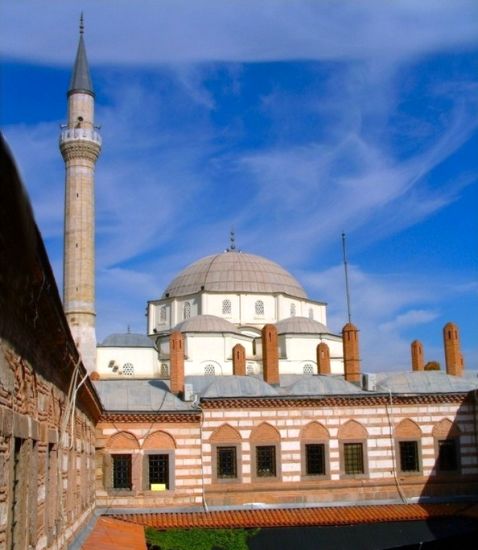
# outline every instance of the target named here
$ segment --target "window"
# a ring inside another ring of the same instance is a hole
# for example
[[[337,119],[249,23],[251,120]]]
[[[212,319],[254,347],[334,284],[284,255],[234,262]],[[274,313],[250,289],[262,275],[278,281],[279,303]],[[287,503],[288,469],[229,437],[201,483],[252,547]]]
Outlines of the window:
[[[246,374],[250,376],[250,375],[254,375],[254,365],[250,363],[248,363],[246,367]]]
[[[222,313],[225,315],[230,315],[232,311],[232,305],[230,300],[229,299],[225,299],[222,303]]]
[[[346,475],[351,475],[364,474],[363,443],[343,443],[344,463],[344,470]]]
[[[438,470],[442,472],[450,472],[458,470],[457,450],[456,439],[447,439],[443,440],[438,440]]]
[[[165,485],[166,489],[169,489],[169,454],[152,454],[148,456],[149,478],[149,485],[156,484],[161,484]]]
[[[264,316],[264,302],[261,300],[257,300],[255,303],[255,314],[258,316]]]
[[[308,315],[309,319],[314,320],[314,312],[312,308],[310,308],[308,312]]]
[[[162,323],[166,322],[167,317],[167,313],[166,306],[161,306],[160,311],[160,320]]]
[[[184,305],[183,315],[184,319],[189,319],[191,316],[191,306],[190,302],[185,302]]]
[[[131,474],[132,470],[132,458],[131,454],[112,454],[113,468],[113,488],[118,489],[132,489],[132,478]]]
[[[296,305],[295,303],[291,303],[290,306],[290,316],[293,317],[296,315]]]
[[[306,475],[326,475],[325,462],[325,444],[305,444],[306,464]]]
[[[123,366],[123,375],[128,376],[133,376],[134,374],[134,367],[132,363],[125,363]]]
[[[276,449],[274,445],[268,446],[256,446],[256,472],[258,477],[276,477]]]
[[[217,447],[217,478],[224,479],[237,478],[237,468],[236,447]]]
[[[204,368],[204,374],[207,376],[214,376],[215,374],[215,366],[212,364],[206,364]]]
[[[169,377],[169,368],[167,364],[163,363],[160,368],[160,376],[161,378],[165,378]]]
[[[303,367],[303,374],[308,375],[313,375],[314,371],[314,365],[310,363],[306,363]]]
[[[419,466],[418,447],[418,441],[399,441],[400,461],[400,468],[402,472],[419,472],[420,468]]]

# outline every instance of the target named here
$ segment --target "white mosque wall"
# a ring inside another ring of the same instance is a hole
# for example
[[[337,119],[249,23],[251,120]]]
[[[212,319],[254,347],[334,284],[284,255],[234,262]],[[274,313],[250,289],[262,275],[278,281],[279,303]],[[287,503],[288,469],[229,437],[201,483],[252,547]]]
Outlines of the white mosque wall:
[[[160,364],[158,360],[158,354],[154,348],[112,347],[97,347],[97,371],[102,379],[110,378],[114,379],[119,378],[152,378],[159,377],[160,373]]]

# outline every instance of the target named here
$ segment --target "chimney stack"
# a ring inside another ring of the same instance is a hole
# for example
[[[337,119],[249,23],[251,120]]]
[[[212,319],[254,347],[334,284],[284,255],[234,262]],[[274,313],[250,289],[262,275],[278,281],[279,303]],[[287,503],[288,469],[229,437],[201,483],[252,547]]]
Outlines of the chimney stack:
[[[233,375],[240,376],[246,376],[246,369],[245,350],[244,346],[238,343],[234,346],[232,351],[233,365]]]
[[[176,395],[184,393],[184,338],[182,333],[178,331],[175,331],[170,334],[169,340],[170,354],[170,391]]]
[[[412,371],[424,371],[424,362],[423,345],[419,340],[414,340],[411,345],[412,367]]]
[[[278,345],[277,330],[275,326],[271,324],[265,324],[262,330],[262,349],[263,373],[264,381],[269,384],[274,385],[279,385],[278,351]]]
[[[342,330],[343,345],[344,365],[344,375],[346,381],[358,384],[361,382],[360,363],[359,344],[358,329],[351,323],[347,323]]]
[[[462,376],[464,368],[463,356],[462,356],[460,348],[459,331],[456,324],[450,322],[445,325],[443,330],[446,370],[447,374],[457,376]]]
[[[330,362],[330,352],[329,347],[326,343],[322,342],[318,344],[316,349],[317,357],[318,375],[328,375],[331,373]]]

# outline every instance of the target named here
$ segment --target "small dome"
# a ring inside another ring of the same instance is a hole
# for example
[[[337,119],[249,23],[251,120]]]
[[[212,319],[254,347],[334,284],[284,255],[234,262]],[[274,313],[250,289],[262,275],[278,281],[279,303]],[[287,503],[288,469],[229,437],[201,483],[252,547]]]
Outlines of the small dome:
[[[323,324],[317,321],[304,317],[289,317],[276,323],[276,326],[278,334],[323,334],[325,333],[330,334],[329,329]]]
[[[221,397],[247,397],[270,396],[275,396],[279,394],[273,387],[261,380],[252,377],[244,376],[230,376],[225,376],[215,377],[211,384],[204,390],[202,397],[208,398]]]
[[[147,336],[143,334],[133,333],[126,332],[128,333],[117,333],[111,334],[105,338],[101,344],[99,344],[99,347],[129,347],[154,348],[154,344],[152,340]]]
[[[186,268],[170,283],[161,298],[184,296],[202,291],[276,293],[283,293],[294,297],[307,298],[305,291],[297,280],[290,274],[276,263],[262,257],[235,251],[228,251],[220,254],[208,256],[197,261]]]
[[[212,315],[198,315],[185,320],[178,324],[173,330],[182,332],[183,333],[193,332],[206,333],[230,333],[241,334],[233,324],[222,318]]]
[[[284,389],[288,395],[294,395],[299,396],[304,395],[343,395],[363,393],[361,389],[354,385],[340,378],[336,378],[331,376],[319,375],[314,376],[303,376],[296,382]]]
[[[451,393],[468,392],[478,388],[478,379],[454,376],[438,371],[416,371],[418,372],[382,373],[377,374],[377,390],[389,391],[406,394],[411,393]]]

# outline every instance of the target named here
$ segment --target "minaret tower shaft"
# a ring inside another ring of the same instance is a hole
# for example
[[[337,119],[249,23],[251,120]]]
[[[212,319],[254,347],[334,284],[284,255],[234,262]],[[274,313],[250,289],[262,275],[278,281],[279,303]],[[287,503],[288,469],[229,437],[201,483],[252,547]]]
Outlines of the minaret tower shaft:
[[[101,137],[94,123],[94,93],[88,65],[83,35],[84,31],[83,16],[81,16],[79,43],[74,67],[67,96],[68,100],[68,123],[62,127],[59,144],[61,153],[65,162],[65,204],[64,237],[63,292],[64,309],[73,336],[77,344],[84,364],[89,372],[94,371],[96,363],[95,300],[95,215],[94,178],[95,164],[101,149]]]

